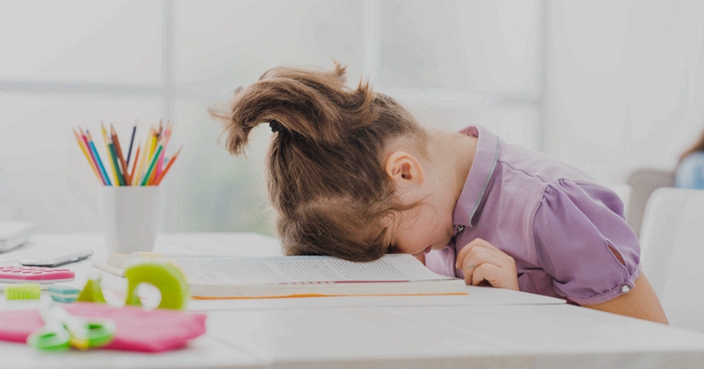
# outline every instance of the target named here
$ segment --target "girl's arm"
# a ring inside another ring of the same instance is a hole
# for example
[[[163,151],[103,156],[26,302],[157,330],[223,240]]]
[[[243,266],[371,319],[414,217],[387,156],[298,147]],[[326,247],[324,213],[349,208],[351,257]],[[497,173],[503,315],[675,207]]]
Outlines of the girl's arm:
[[[458,255],[456,267],[463,270],[467,284],[479,285],[485,279],[494,287],[518,290],[515,262],[510,256],[497,249],[488,242],[481,239],[475,239],[463,248]],[[642,271],[630,291],[604,303],[582,306],[594,309],[665,324],[669,324],[660,303],[653,289]]]
[[[644,274],[642,272],[635,281],[635,287],[628,292],[606,302],[592,305],[583,305],[586,307],[594,309],[651,321],[666,324],[668,323],[665,313],[652,287]]]
[[[614,192],[604,187],[594,184],[561,180],[550,184],[546,187],[541,202],[534,216],[533,229],[538,264],[553,278],[553,284],[560,294],[583,306],[627,316],[663,323],[667,323],[667,319],[652,287],[641,271],[637,278],[633,279],[639,268],[640,242],[623,217],[623,203]],[[624,292],[624,286],[630,287],[630,291]]]

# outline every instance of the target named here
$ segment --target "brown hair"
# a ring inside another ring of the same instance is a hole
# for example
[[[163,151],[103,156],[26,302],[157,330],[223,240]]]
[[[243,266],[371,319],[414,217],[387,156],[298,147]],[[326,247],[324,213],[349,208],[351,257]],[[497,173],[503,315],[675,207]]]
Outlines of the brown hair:
[[[682,160],[689,155],[695,152],[700,151],[704,151],[704,132],[702,132],[701,136],[695,144],[684,152],[680,157],[678,162],[682,162]]]
[[[389,245],[384,243],[385,234],[384,219],[417,204],[402,205],[394,195],[394,183],[386,174],[382,164],[384,151],[391,139],[409,136],[422,153],[427,141],[427,134],[406,109],[389,97],[372,91],[369,84],[361,81],[356,89],[345,87],[345,67],[336,63],[332,71],[278,67],[266,71],[256,83],[237,91],[228,109],[220,111],[211,108],[211,115],[224,123],[227,149],[233,154],[242,155],[251,130],[261,123],[269,123],[274,132],[267,156],[268,194],[277,214],[277,229],[287,255],[329,255],[353,261],[375,260],[385,254]]]

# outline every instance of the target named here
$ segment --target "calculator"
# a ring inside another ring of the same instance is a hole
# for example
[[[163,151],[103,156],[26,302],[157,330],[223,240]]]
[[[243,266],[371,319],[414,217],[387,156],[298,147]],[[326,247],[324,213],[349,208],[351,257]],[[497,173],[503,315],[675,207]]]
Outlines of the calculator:
[[[60,268],[34,267],[24,266],[0,266],[0,283],[25,283],[29,282],[44,283],[54,283],[65,282],[74,280],[75,274],[70,269]]]

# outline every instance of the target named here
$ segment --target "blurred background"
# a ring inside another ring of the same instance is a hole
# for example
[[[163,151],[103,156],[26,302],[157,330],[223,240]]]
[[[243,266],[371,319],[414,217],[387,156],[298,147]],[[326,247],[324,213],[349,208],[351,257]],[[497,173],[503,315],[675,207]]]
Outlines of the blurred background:
[[[32,220],[42,233],[99,232],[98,183],[76,143],[70,127],[81,126],[98,134],[101,121],[113,124],[121,137],[128,137],[137,121],[137,137],[145,137],[148,127],[167,117],[175,122],[170,148],[185,147],[161,186],[165,186],[163,232],[208,231],[251,231],[274,234],[263,179],[263,157],[271,131],[264,125],[256,130],[246,159],[233,157],[217,144],[221,127],[207,115],[208,107],[228,101],[237,86],[250,84],[269,68],[281,65],[332,68],[332,58],[348,66],[350,87],[365,77],[376,89],[400,100],[424,125],[453,131],[470,124],[482,124],[507,141],[541,151],[578,167],[605,184],[621,184],[638,168],[674,169],[679,155],[704,130],[704,2],[693,0],[594,1],[506,0],[497,1],[401,0],[214,0],[64,1],[0,0],[0,220]]]

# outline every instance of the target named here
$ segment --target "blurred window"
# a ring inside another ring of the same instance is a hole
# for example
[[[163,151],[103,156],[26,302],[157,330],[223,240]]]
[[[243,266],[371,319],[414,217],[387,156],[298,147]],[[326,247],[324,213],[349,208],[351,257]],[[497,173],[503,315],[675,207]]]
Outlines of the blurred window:
[[[543,1],[535,0],[464,1],[330,0],[114,0],[106,3],[87,0],[30,0],[0,2],[0,44],[3,48],[0,69],[0,177],[7,184],[0,195],[0,212],[13,219],[37,221],[42,232],[99,232],[97,200],[98,183],[74,141],[71,126],[89,127],[97,135],[101,121],[114,124],[121,137],[129,137],[133,123],[138,122],[138,138],[162,118],[170,118],[176,123],[171,148],[185,147],[162,186],[166,188],[163,232],[204,231],[251,231],[274,234],[264,178],[264,157],[270,133],[266,127],[255,129],[246,159],[234,157],[216,143],[222,128],[207,115],[207,108],[229,100],[235,87],[252,83],[267,69],[280,65],[331,67],[333,58],[348,66],[348,85],[355,86],[361,78],[370,79],[374,88],[398,99],[413,112],[424,125],[455,130],[470,124],[482,124],[508,141],[540,150],[543,58],[542,47]]]

